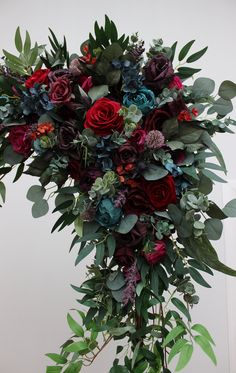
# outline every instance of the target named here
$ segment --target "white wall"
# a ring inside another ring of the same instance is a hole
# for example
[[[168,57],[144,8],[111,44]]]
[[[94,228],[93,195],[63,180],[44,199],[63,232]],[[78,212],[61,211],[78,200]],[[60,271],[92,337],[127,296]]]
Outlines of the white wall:
[[[74,269],[75,252],[69,255],[68,250],[71,241],[70,230],[51,235],[50,231],[56,217],[51,215],[39,220],[31,219],[30,204],[25,197],[29,185],[38,182],[27,175],[16,184],[11,184],[12,177],[7,178],[7,203],[0,211],[0,235],[1,239],[0,284],[0,373],[44,373],[47,360],[43,354],[47,352],[55,352],[58,346],[69,336],[65,316],[69,309],[77,306],[75,300],[77,295],[70,289],[69,284],[80,284],[85,275],[85,263]],[[142,38],[148,43],[154,38],[162,37],[167,45],[179,39],[181,45],[192,39],[197,39],[196,48],[200,49],[209,44],[209,51],[199,64],[203,69],[201,76],[209,76],[219,83],[225,79],[236,80],[235,63],[236,54],[235,41],[236,28],[235,23],[236,4],[234,0],[202,0],[194,1],[190,0],[174,1],[147,0],[143,2],[133,1],[112,1],[104,0],[87,2],[78,0],[60,1],[0,0],[0,47],[13,52],[14,31],[19,24],[23,30],[29,29],[32,39],[45,44],[48,25],[59,35],[65,34],[72,52],[78,51],[81,42],[86,39],[95,19],[102,21],[106,12],[119,26],[120,31],[128,34],[138,30]],[[197,350],[191,364],[184,372],[236,373],[235,348],[236,338],[234,316],[236,310],[234,294],[236,286],[236,279],[226,280],[225,275],[217,274],[211,282],[212,290],[200,288],[201,302],[193,311],[194,321],[206,324],[214,336],[217,344],[218,367],[214,368],[208,360]],[[220,256],[230,265],[236,265],[233,239],[235,235],[235,221],[227,223],[225,236],[218,244]],[[228,165],[230,179],[236,179],[235,158],[234,152],[236,143],[235,136],[224,135],[217,139]],[[88,373],[97,372],[108,372],[113,356],[113,351],[111,347],[106,350],[94,366],[84,371]],[[217,187],[214,198],[220,203],[236,196],[236,184],[230,184],[229,189]]]

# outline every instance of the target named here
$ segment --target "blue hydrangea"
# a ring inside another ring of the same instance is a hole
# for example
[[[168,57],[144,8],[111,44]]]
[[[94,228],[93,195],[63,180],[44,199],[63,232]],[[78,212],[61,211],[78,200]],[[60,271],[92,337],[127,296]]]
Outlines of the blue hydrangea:
[[[172,162],[166,162],[165,165],[164,165],[167,170],[171,173],[173,177],[176,177],[183,174],[183,172],[180,167],[179,167],[175,164]]]
[[[140,109],[143,114],[146,114],[154,108],[156,104],[156,101],[154,93],[150,90],[146,88],[141,88],[135,93],[126,93],[123,98],[123,104],[128,107],[133,104],[134,105],[135,105]]]
[[[22,106],[23,114],[26,115],[33,114],[37,114],[40,116],[45,113],[45,112],[53,109],[53,105],[50,101],[47,91],[46,91],[41,87],[39,85],[35,84],[33,88],[31,88],[27,91],[23,91],[23,100],[21,106]]]
[[[95,220],[101,225],[107,228],[109,228],[117,224],[120,220],[122,215],[122,211],[121,209],[116,207],[110,198],[104,198],[106,199],[102,199],[97,208]]]

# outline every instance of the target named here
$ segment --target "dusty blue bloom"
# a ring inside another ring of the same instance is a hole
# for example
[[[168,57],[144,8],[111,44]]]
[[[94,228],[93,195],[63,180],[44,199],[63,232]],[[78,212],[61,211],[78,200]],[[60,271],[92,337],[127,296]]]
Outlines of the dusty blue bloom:
[[[109,228],[117,224],[121,218],[122,214],[122,210],[119,208],[115,207],[115,206],[110,198],[104,198],[106,199],[102,199],[98,206],[96,214],[96,221],[101,225],[107,228]]]
[[[150,90],[146,88],[142,88],[137,91],[137,92],[133,94],[131,93],[127,93],[124,95],[123,102],[124,106],[130,107],[128,106],[132,105],[135,105],[141,110],[143,114],[146,114],[154,108],[156,103],[155,97],[154,93]]]
[[[48,94],[43,88],[36,84],[35,83],[34,87],[29,89],[29,91],[24,91],[23,94],[22,100],[23,100],[21,105],[24,115],[34,114],[38,114],[39,116],[45,113],[45,112],[53,109],[53,105],[50,101]]]
[[[183,174],[183,173],[180,167],[179,167],[175,164],[171,162],[166,162],[165,165],[164,165],[167,170],[171,173],[173,177],[176,177]]]

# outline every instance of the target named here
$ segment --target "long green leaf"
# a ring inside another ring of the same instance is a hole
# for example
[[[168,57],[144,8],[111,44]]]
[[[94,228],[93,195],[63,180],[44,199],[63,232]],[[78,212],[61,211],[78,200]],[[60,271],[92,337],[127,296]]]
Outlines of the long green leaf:
[[[207,329],[201,324],[197,324],[193,325],[191,329],[202,335],[204,337],[211,343],[214,345],[215,345],[214,341],[211,336]]]
[[[173,340],[178,336],[185,330],[182,325],[178,325],[170,331],[165,338],[163,343],[162,345],[163,349],[165,347]]]
[[[75,266],[79,264],[83,259],[91,253],[94,248],[94,244],[93,243],[89,243],[91,244],[86,245],[79,253],[77,257],[75,262]]]
[[[84,336],[84,331],[82,327],[72,318],[70,314],[67,315],[67,320],[68,324],[71,329],[77,336],[82,337]]]
[[[177,298],[172,298],[171,301],[175,307],[179,309],[186,317],[189,321],[191,321],[191,317],[189,312],[187,308],[182,301]]]
[[[195,336],[194,339],[195,341],[201,348],[212,361],[216,366],[217,364],[217,360],[214,352],[211,345],[208,340],[208,339],[201,335],[202,336]]]
[[[201,50],[193,54],[187,58],[187,63],[191,63],[196,61],[202,57],[206,52],[208,48],[209,47],[206,47]]]
[[[18,25],[15,35],[15,44],[16,48],[20,54],[22,52],[23,46],[22,40],[20,32],[20,28]]]
[[[178,57],[178,60],[181,61],[185,58],[194,42],[196,41],[194,40],[192,40],[188,42],[181,50]]]
[[[183,347],[188,341],[182,338],[178,340],[177,341],[172,347],[169,353],[168,358],[168,363],[170,363],[173,358],[178,354]]]
[[[190,360],[192,356],[193,350],[193,348],[192,344],[184,344],[182,348],[181,349],[179,358],[178,363],[176,367],[176,372],[180,371],[181,370],[187,365]]]

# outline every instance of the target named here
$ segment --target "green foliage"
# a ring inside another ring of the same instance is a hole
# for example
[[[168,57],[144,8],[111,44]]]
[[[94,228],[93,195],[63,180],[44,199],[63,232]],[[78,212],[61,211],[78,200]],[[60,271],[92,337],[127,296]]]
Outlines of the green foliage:
[[[114,43],[116,43],[121,47],[123,51],[125,51],[128,45],[129,39],[129,37],[125,37],[125,33],[120,37],[118,36],[118,32],[116,27],[113,21],[109,19],[109,18],[106,14],[105,17],[105,27],[100,27],[96,21],[94,25],[95,38],[90,32],[89,37],[89,45],[92,52],[98,48],[105,49]]]
[[[0,196],[3,202],[4,203],[5,203],[6,197],[6,188],[3,182],[1,180],[0,183]]]
[[[180,354],[178,362],[176,368],[176,372],[180,371],[181,370],[187,365],[190,360],[192,356],[193,350],[193,345],[189,343],[185,343],[182,347],[180,351]]]
[[[118,233],[124,234],[128,233],[134,226],[138,220],[138,219],[137,215],[131,214],[132,215],[127,215],[121,220],[120,224],[117,229],[116,229]]]
[[[21,35],[20,27],[18,27],[15,34],[15,44],[16,48],[19,53],[19,56],[16,56],[10,53],[5,50],[3,50],[5,57],[5,63],[8,68],[12,71],[19,74],[24,75],[30,75],[35,67],[35,69],[40,68],[40,55],[44,49],[44,45],[38,45],[36,42],[32,48],[31,43],[31,39],[29,34],[27,30],[24,42]]]
[[[218,93],[220,97],[226,100],[230,100],[234,98],[236,95],[236,84],[228,80],[222,82],[219,88],[219,89]]]

